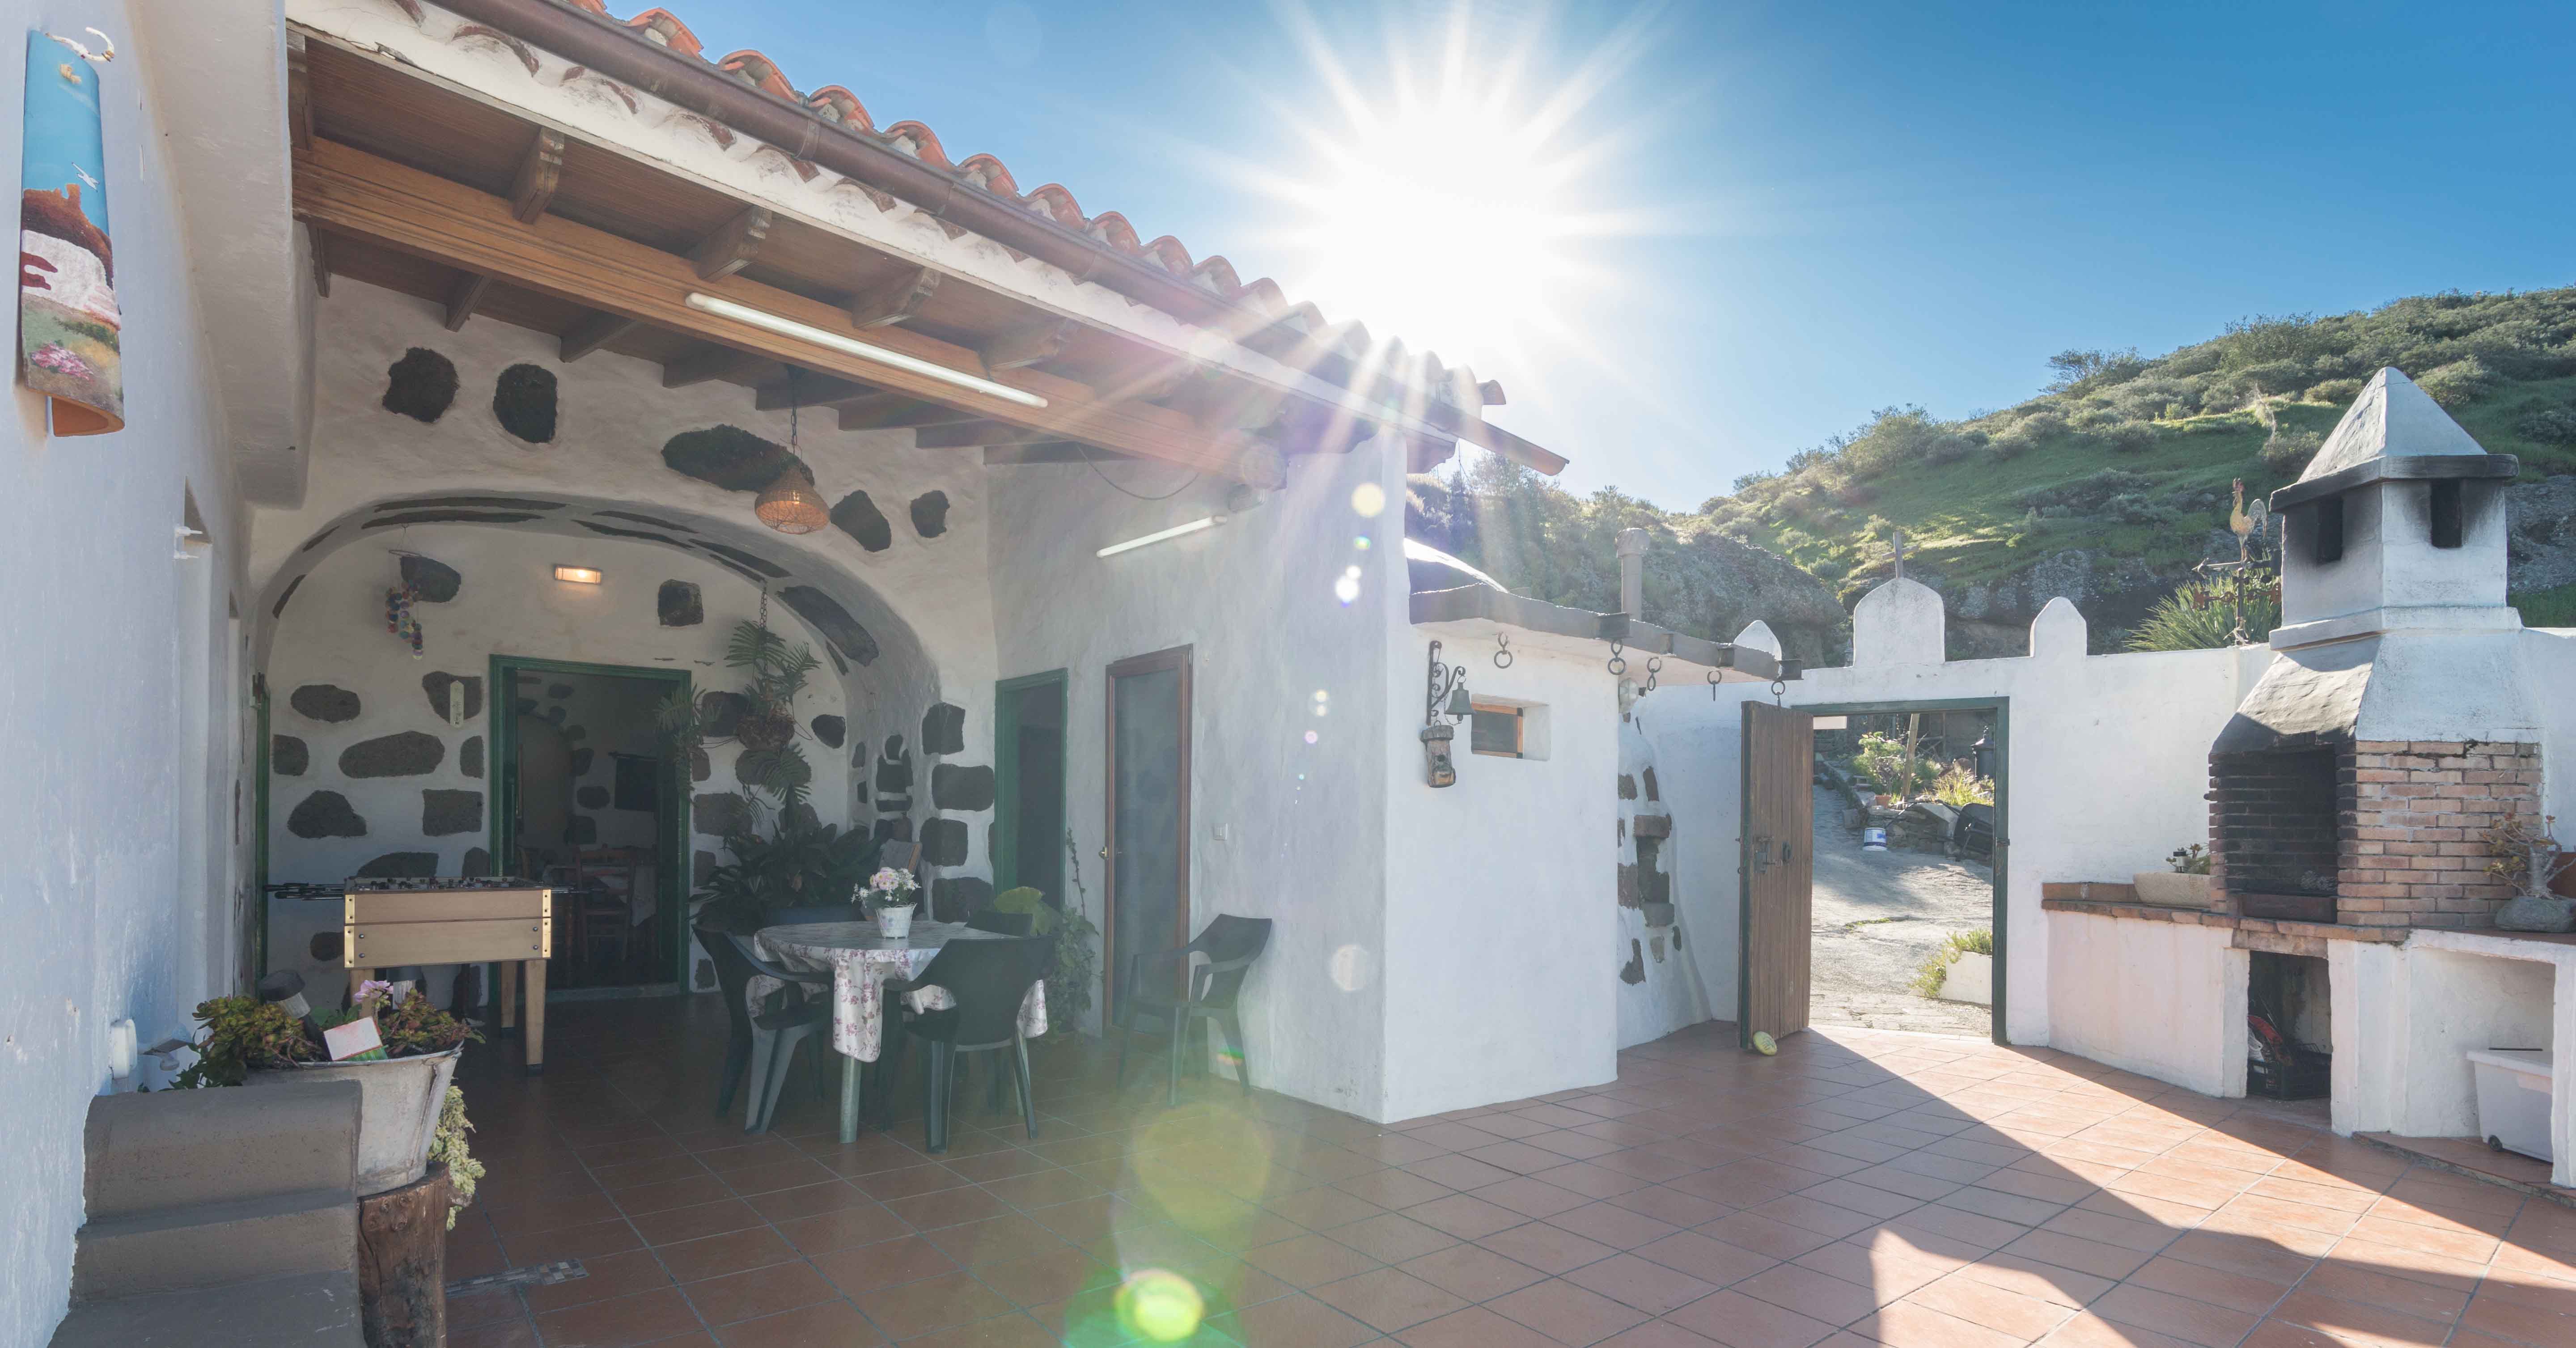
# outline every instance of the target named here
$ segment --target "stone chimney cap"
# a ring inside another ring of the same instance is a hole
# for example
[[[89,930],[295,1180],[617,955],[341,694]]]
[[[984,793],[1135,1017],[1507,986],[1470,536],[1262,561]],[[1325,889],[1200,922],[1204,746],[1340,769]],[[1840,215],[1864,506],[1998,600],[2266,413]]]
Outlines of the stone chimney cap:
[[[2378,458],[2450,455],[2485,456],[2487,452],[2429,395],[2398,369],[2386,366],[2371,378],[2300,476],[2303,483],[2327,477]]]

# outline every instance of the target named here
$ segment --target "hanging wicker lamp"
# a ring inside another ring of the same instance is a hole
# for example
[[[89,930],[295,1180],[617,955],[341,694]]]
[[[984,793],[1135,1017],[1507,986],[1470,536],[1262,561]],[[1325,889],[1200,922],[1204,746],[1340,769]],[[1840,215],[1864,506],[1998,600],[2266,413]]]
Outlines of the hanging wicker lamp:
[[[814,481],[809,472],[801,467],[790,467],[782,472],[756,499],[755,514],[768,527],[786,534],[807,534],[821,529],[829,523],[829,507],[816,490]]]

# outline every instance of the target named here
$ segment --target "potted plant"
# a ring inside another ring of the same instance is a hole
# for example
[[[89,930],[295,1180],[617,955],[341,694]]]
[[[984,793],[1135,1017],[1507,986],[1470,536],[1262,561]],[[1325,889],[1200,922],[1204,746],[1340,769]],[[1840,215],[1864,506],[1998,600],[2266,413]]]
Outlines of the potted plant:
[[[2175,850],[2168,855],[2169,870],[2136,873],[2132,879],[2140,903],[2177,908],[2208,909],[2212,900],[2211,857],[2203,845],[2196,843]]]
[[[1994,942],[1991,929],[1977,929],[1952,933],[1926,957],[1912,986],[1923,997],[1985,1005],[1992,1004]]]
[[[906,938],[917,905],[914,897],[919,885],[910,871],[894,867],[882,867],[867,882],[863,896],[875,916],[881,935],[888,939]]]
[[[2556,892],[2562,878],[2576,871],[2576,855],[2565,851],[2550,833],[2556,817],[2547,817],[2536,829],[2526,816],[2507,816],[2483,835],[2492,859],[2484,870],[2517,890],[2516,895],[2498,908],[2493,921],[2499,929],[2554,934],[2576,931],[2576,900]]]
[[[200,1003],[194,1015],[205,1031],[196,1048],[200,1059],[175,1083],[182,1086],[273,1085],[296,1081],[353,1080],[361,1086],[358,1188],[365,1195],[411,1184],[424,1175],[462,1043],[478,1037],[469,1026],[437,1008],[416,990],[397,1001],[388,982],[365,982],[349,1010],[318,1012],[299,1020],[281,1005],[238,995]],[[334,1061],[323,1031],[370,1020],[380,1046]]]

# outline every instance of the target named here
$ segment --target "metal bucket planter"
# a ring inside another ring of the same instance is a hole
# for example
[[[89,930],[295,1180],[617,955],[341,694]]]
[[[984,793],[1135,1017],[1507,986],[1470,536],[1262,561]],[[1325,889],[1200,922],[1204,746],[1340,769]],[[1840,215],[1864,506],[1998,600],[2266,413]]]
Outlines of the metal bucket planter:
[[[433,1135],[462,1046],[438,1053],[368,1062],[315,1063],[246,1073],[245,1084],[252,1087],[293,1082],[347,1080],[358,1082],[362,1091],[357,1190],[364,1196],[412,1184],[424,1176]]]

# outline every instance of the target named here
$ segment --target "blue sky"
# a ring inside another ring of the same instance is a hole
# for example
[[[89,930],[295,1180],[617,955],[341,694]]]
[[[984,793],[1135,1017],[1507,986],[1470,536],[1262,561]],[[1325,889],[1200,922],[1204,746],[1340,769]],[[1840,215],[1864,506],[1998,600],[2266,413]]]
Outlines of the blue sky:
[[[1618,488],[1679,509],[1897,403],[1955,416],[2011,405],[2039,389],[2047,355],[2070,346],[2169,350],[2249,313],[2348,311],[2416,292],[2576,285],[2576,5],[1600,4],[1555,7],[1514,1],[1466,10],[1462,84],[1514,126],[1572,103],[1534,143],[1553,176],[1535,194],[1580,223],[1510,339],[1446,309],[1404,336],[1504,382],[1512,399],[1492,419],[1573,458],[1566,486]],[[1148,238],[1164,233],[1383,332],[1307,228],[1312,208],[1281,186],[1332,178],[1333,146],[1367,144],[1334,92],[1386,107],[1404,75],[1433,68],[1461,13],[1449,3],[1216,3],[853,5],[844,0],[700,0],[675,8],[715,53],[756,46],[780,60],[798,88],[847,84],[881,126],[909,117],[933,126],[953,158],[993,152],[1026,188],[1061,181],[1090,213],[1118,209]],[[1508,294],[1526,278],[1507,270],[1465,277],[1480,295]],[[1446,163],[1431,138],[1388,149]]]

